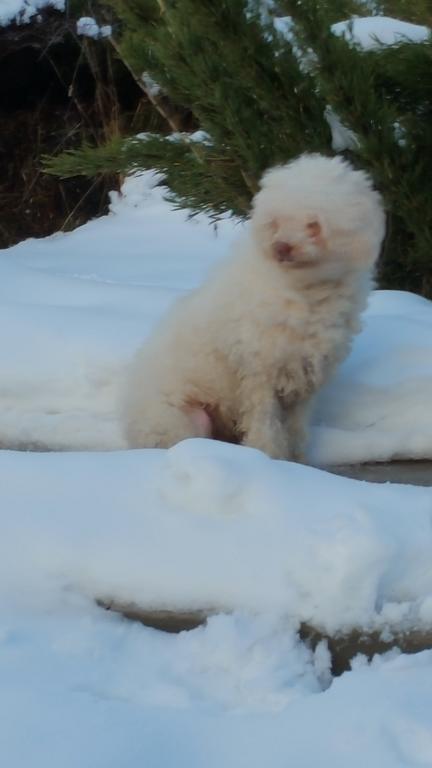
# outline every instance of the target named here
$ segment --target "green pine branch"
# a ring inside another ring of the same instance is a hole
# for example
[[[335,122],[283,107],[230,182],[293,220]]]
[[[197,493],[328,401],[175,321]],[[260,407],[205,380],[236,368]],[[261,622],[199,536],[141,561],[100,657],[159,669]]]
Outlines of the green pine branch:
[[[62,176],[111,172],[126,173],[152,168],[163,173],[176,205],[208,213],[213,219],[228,212],[245,216],[263,170],[306,151],[331,152],[331,132],[324,115],[327,105],[356,136],[356,146],[345,152],[354,164],[369,171],[383,195],[389,212],[389,227],[380,266],[380,282],[383,287],[408,288],[432,297],[432,198],[431,181],[432,133],[430,126],[432,107],[432,41],[419,44],[404,43],[366,52],[331,33],[331,25],[356,13],[365,15],[369,12],[359,0],[284,0],[264,6],[257,0],[133,0],[103,0],[117,15],[115,47],[139,83],[144,72],[160,86],[173,109],[188,110],[210,141],[197,143],[183,135],[117,139],[95,149],[89,146],[45,160],[46,171]],[[426,24],[430,19],[428,0],[382,0],[379,11],[402,16],[410,10],[410,20]],[[272,17],[285,14],[291,18],[290,33],[284,35]],[[157,97],[150,98],[155,108],[161,108]],[[174,128],[167,112],[167,130]]]

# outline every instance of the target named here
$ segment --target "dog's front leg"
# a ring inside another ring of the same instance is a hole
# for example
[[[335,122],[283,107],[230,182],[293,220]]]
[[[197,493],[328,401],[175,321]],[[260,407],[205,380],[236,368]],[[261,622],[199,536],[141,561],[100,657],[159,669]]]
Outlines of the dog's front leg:
[[[295,401],[286,407],[284,415],[285,427],[286,431],[289,436],[290,450],[290,457],[293,462],[306,463],[306,453],[308,438],[308,429],[310,413],[312,408],[313,399],[309,398]]]
[[[290,459],[289,437],[284,422],[282,409],[275,392],[267,388],[262,389],[249,383],[241,388],[241,411],[240,430],[242,434],[242,444],[259,449],[271,457],[277,459]]]

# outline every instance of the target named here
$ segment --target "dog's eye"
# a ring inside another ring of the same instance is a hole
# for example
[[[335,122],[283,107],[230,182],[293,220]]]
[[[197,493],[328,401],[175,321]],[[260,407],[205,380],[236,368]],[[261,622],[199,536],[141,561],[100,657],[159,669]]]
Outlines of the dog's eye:
[[[312,220],[314,221],[311,221],[306,224],[306,228],[307,232],[310,237],[316,237],[320,235],[321,231],[321,227],[320,223],[316,220]]]

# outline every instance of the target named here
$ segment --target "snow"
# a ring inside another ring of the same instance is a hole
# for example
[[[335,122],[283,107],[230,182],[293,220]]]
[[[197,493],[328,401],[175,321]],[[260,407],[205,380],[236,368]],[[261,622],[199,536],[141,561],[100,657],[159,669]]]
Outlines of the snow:
[[[46,7],[52,7],[58,10],[63,11],[65,7],[65,0],[0,0],[0,26],[5,26],[13,22],[20,23],[28,23],[36,13]]]
[[[432,457],[432,414],[428,404],[432,394],[432,307],[430,301],[412,294],[394,291],[376,291],[372,296],[364,321],[364,329],[354,344],[353,352],[343,364],[334,382],[322,393],[316,417],[316,427],[312,449],[315,460],[320,463],[353,463],[366,460],[383,461],[392,458],[413,458]]]
[[[257,612],[294,618],[295,622],[307,622],[333,634],[360,626],[382,630],[407,626],[428,627],[431,616],[432,574],[432,490],[407,486],[374,485],[341,478],[312,468],[273,461],[256,450],[204,440],[187,440],[171,449],[96,453],[2,453],[0,465],[0,507],[4,516],[0,548],[1,596],[13,589],[38,601],[71,589],[88,596],[179,610],[201,609]]]
[[[34,445],[70,450],[35,453],[0,450],[0,750],[7,768],[98,768],[171,768],[299,767],[432,766],[432,650],[405,656],[396,649],[371,661],[357,655],[349,671],[333,679],[330,655],[324,640],[313,651],[298,635],[302,621],[332,635],[358,628],[387,636],[412,629],[430,631],[432,624],[432,488],[361,483],[310,467],[272,460],[254,449],[203,440],[187,440],[169,450],[124,450],[117,410],[126,366],[138,344],[174,300],[199,283],[242,231],[242,225],[226,218],[214,229],[202,215],[192,219],[166,202],[157,176],[147,173],[127,180],[123,196],[112,194],[111,214],[69,233],[25,242],[0,253],[0,439],[5,447]],[[405,292],[375,292],[351,355],[319,399],[311,436],[310,457],[318,463],[401,456],[431,456],[432,308],[429,301]],[[210,620],[193,631],[170,635],[136,624],[97,606],[97,598],[135,603],[147,609],[207,610]]]
[[[292,43],[295,44],[294,25],[293,19],[289,16],[279,17],[273,17],[273,23],[276,30],[283,38]]]
[[[111,214],[66,234],[58,234],[42,240],[29,240],[0,253],[0,355],[3,362],[0,383],[0,443],[8,447],[46,446],[52,449],[117,449],[125,447],[117,417],[126,366],[140,342],[175,299],[200,283],[212,265],[226,253],[243,229],[235,220],[224,219],[215,230],[204,217],[188,218],[187,213],[175,210],[164,200],[164,187],[154,186],[158,178],[149,173],[127,180],[124,197],[113,195]],[[432,304],[425,299],[405,292],[376,291],[365,315],[363,332],[355,339],[352,353],[318,400],[311,437],[310,459],[320,465],[401,458],[432,458],[432,413],[429,406],[432,395]],[[195,140],[206,140],[200,133]]]
[[[110,25],[106,25],[100,26],[93,17],[81,17],[76,23],[76,30],[78,35],[89,37],[93,39],[97,39],[110,36],[112,32],[112,29]]]
[[[0,744],[9,768],[65,766],[180,766],[262,766],[265,756],[273,765],[328,766],[362,766],[429,765],[432,758],[432,650],[407,657],[394,651],[369,663],[360,656],[341,678],[331,679],[329,654],[323,642],[314,652],[298,639],[297,630],[301,617],[333,629],[360,622],[366,627],[429,626],[432,619],[432,490],[405,486],[375,486],[272,460],[254,450],[191,439],[168,451],[42,454],[3,452],[0,459],[0,505],[3,532],[0,542]],[[135,601],[145,606],[214,607],[222,603],[234,612],[214,614],[205,626],[177,635],[164,635],[97,608],[92,598],[102,596]]]
[[[264,24],[269,23],[273,18],[276,10],[276,5],[275,0],[248,0],[245,7],[245,14],[247,19],[249,19],[257,14],[258,14],[260,21]]]
[[[76,23],[76,30],[78,35],[86,36],[93,38],[99,38],[99,27],[94,18],[90,17],[81,17]]]
[[[147,92],[151,96],[156,97],[160,95],[162,90],[159,84],[152,78],[148,72],[142,72],[141,78],[143,82]]]
[[[373,50],[385,45],[392,45],[404,42],[422,43],[426,41],[430,35],[430,29],[425,26],[415,24],[384,16],[371,16],[373,17],[355,18],[333,24],[331,28],[334,34],[341,36],[365,50]]]
[[[113,196],[112,215],[67,234],[58,234],[44,240],[29,240],[0,253],[0,351],[5,364],[0,382],[0,442],[7,445],[37,443],[47,444],[52,448],[110,448],[123,446],[117,421],[118,398],[125,367],[141,340],[174,299],[202,280],[211,264],[226,251],[228,232],[232,233],[234,225],[227,222],[219,225],[220,237],[206,221],[195,219],[189,222],[184,212],[170,210],[160,188],[150,189],[156,180],[149,174],[127,183],[127,198]]]
[[[330,688],[320,693],[312,655],[299,645],[286,627],[243,617],[215,617],[206,628],[176,636],[165,636],[96,612],[91,608],[65,601],[55,615],[25,618],[4,636],[1,648],[2,699],[0,744],[8,768],[52,768],[101,767],[198,768],[227,768],[295,765],[304,768],[316,765],[335,768],[374,766],[388,768],[431,765],[432,755],[432,655],[429,651],[410,657],[398,655],[376,659],[372,665],[358,663],[354,670],[335,680]]]
[[[331,30],[336,36],[343,36],[346,40],[364,50],[374,50],[386,45],[393,45],[408,41],[418,43],[426,41],[430,35],[430,29],[424,26],[413,24],[388,17],[376,15],[368,17],[354,18],[333,24]],[[279,17],[274,14],[275,9],[272,3],[263,2],[261,6],[261,20],[266,29],[265,33],[266,39],[271,39],[267,28],[271,24],[281,38],[289,42],[303,72],[308,72],[318,65],[318,58],[312,49],[306,49],[299,44],[296,35],[295,25],[292,18],[288,16]],[[334,152],[342,152],[346,150],[356,150],[359,144],[356,134],[344,124],[331,106],[327,105],[324,112],[324,117],[330,127],[332,140],[331,145]],[[395,122],[395,136],[400,145],[404,145],[404,130],[399,124]],[[368,11],[372,12],[376,10],[374,1],[365,0],[363,4]]]
[[[342,123],[338,116],[331,106],[327,105],[324,111],[324,116],[331,130],[332,138],[332,149],[336,152],[342,152],[346,150],[354,150],[359,147],[359,142],[354,132]]]

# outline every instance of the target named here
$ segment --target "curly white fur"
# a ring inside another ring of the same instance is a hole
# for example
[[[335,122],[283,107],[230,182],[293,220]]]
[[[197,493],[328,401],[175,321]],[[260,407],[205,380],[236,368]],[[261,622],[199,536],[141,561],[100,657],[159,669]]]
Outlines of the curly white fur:
[[[187,437],[203,436],[235,441],[258,448],[275,458],[304,460],[307,420],[313,395],[347,354],[353,334],[359,330],[359,317],[371,286],[371,276],[384,233],[385,223],[381,200],[365,172],[354,170],[345,160],[312,154],[266,172],[254,201],[249,234],[200,288],[178,302],[138,353],[130,368],[124,407],[125,432],[130,447],[168,447]]]

